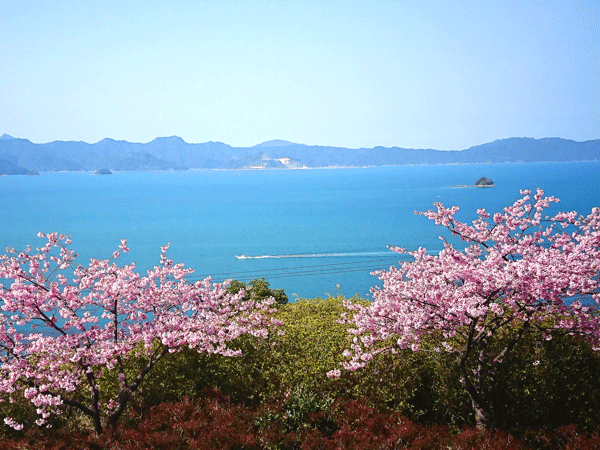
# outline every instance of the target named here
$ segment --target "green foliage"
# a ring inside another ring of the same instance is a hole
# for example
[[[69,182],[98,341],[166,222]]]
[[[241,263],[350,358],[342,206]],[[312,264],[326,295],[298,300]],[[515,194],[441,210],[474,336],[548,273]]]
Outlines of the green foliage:
[[[600,393],[598,380],[600,380],[600,356],[581,337],[557,334],[550,340],[543,340],[532,337],[519,346],[505,359],[497,376],[493,399],[493,412],[492,423],[497,427],[505,429],[544,428],[555,429],[572,423],[582,429],[590,431],[597,429],[600,424]]]
[[[273,297],[277,305],[283,305],[288,303],[288,298],[283,289],[271,289],[269,283],[263,278],[255,279],[246,284],[237,280],[233,280],[227,289],[228,292],[237,294],[242,289],[246,291],[246,295],[244,297],[244,301],[253,298],[258,301],[268,299],[269,297]]]
[[[452,355],[437,352],[432,349],[436,347],[436,340],[431,336],[424,340],[419,353],[410,350],[390,351],[384,352],[368,363],[365,367],[354,372],[342,372],[338,388],[349,396],[359,401],[365,401],[371,406],[379,410],[400,411],[415,422],[426,424],[442,423],[460,427],[470,423],[471,406],[468,397],[458,379]]]
[[[294,388],[291,393],[286,393],[283,402],[276,408],[267,408],[255,417],[255,425],[259,428],[271,428],[274,424],[282,429],[284,433],[298,433],[305,429],[316,427],[321,434],[328,436],[334,433],[338,427],[330,413],[331,408],[335,401],[334,397],[329,397],[318,394],[312,389],[302,385]]]
[[[259,403],[270,389],[268,380],[265,376],[271,363],[269,359],[262,357],[269,354],[270,338],[266,341],[248,336],[244,336],[234,342],[235,346],[241,350],[244,356],[238,357],[227,357],[220,355],[211,355],[199,354],[192,350],[186,349],[168,356],[160,367],[148,375],[144,388],[138,397],[141,404],[150,405],[156,405],[165,401],[176,401],[186,396],[202,397],[207,389],[217,388],[236,403],[255,404]]]
[[[323,386],[332,383],[325,375],[330,370],[338,367],[342,358],[341,354],[348,344],[347,326],[337,322],[345,309],[343,303],[345,299],[341,297],[330,297],[328,298],[302,299],[294,303],[290,303],[279,309],[276,317],[283,322],[284,336],[278,336],[271,349],[271,356],[275,364],[272,368],[280,379],[282,389],[288,390],[295,386],[304,385]]]

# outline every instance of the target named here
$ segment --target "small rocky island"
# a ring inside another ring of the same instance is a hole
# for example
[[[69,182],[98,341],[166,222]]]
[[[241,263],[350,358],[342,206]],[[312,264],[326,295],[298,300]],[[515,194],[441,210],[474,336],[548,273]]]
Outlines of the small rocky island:
[[[494,182],[490,179],[485,177],[482,177],[476,181],[475,184],[476,187],[490,187],[494,186]]]
[[[95,172],[95,175],[110,175],[113,173],[108,169],[100,169]]]
[[[482,177],[476,181],[474,185],[454,185],[451,187],[458,187],[462,188],[469,187],[493,187],[495,186],[494,182],[490,179],[486,177]]]

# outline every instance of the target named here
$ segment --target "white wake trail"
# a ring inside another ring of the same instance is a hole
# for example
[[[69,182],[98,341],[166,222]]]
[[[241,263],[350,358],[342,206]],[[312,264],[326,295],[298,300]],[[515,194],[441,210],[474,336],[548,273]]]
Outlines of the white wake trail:
[[[354,257],[365,256],[388,255],[392,253],[389,251],[386,252],[353,252],[331,253],[321,253],[299,254],[273,255],[263,255],[251,256],[243,254],[234,256],[238,259],[271,259],[294,258],[315,258],[338,257]]]

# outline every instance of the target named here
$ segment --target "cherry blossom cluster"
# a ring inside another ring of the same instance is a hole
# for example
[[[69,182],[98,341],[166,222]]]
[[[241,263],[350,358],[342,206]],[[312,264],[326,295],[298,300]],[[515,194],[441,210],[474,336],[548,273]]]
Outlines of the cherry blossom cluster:
[[[469,389],[479,383],[472,375],[485,370],[489,375],[514,344],[499,348],[496,354],[490,355],[490,343],[496,334],[505,329],[511,329],[516,339],[533,330],[549,340],[554,332],[582,335],[596,348],[600,350],[600,316],[598,312],[600,285],[600,209],[595,207],[587,217],[570,212],[547,215],[548,207],[560,201],[538,189],[533,196],[530,191],[521,191],[521,198],[501,212],[491,214],[479,208],[476,220],[466,224],[456,219],[458,207],[445,208],[440,202],[435,204],[436,209],[419,213],[447,229],[466,244],[462,251],[443,237],[445,247],[437,255],[430,254],[423,248],[408,253],[415,259],[375,273],[383,282],[383,287],[372,289],[374,300],[366,306],[347,303],[353,317],[345,321],[351,325],[352,347],[344,355],[349,359],[343,365],[345,369],[355,370],[364,366],[372,357],[381,352],[402,349],[417,351],[424,345],[424,336],[434,334],[440,337],[436,347],[426,349],[431,351],[456,353]],[[397,253],[406,253],[402,247],[390,247]],[[340,376],[340,369],[330,371],[329,376]],[[480,394],[474,388],[472,398]]]
[[[65,404],[74,407],[92,418],[97,432],[107,425],[114,425],[127,405],[128,401],[149,371],[165,356],[186,347],[202,352],[233,356],[241,353],[228,344],[245,333],[264,338],[281,324],[272,317],[274,299],[259,302],[243,299],[244,291],[232,295],[226,291],[227,284],[211,283],[210,278],[196,282],[187,282],[186,277],[194,271],[165,257],[168,246],[161,247],[161,262],[143,277],[135,271],[135,263],[120,267],[115,263],[121,252],[129,251],[125,239],[109,260],[92,259],[87,266],[79,265],[68,236],[39,233],[39,237],[47,241],[43,246],[34,250],[28,247],[22,252],[9,248],[6,255],[0,256],[0,281],[8,282],[0,285],[0,390],[11,397],[21,395],[35,406],[39,417],[36,423],[43,426],[51,414],[60,414]],[[106,370],[117,370],[121,388],[115,398],[106,401],[100,391],[99,381]],[[142,369],[133,374],[126,362],[134,357],[146,361]],[[7,417],[3,422],[19,430],[23,425]]]

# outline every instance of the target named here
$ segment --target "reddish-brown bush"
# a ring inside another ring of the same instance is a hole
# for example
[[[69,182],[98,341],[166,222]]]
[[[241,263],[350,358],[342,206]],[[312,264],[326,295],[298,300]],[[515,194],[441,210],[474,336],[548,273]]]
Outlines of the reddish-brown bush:
[[[445,449],[460,450],[519,450],[523,449],[548,450],[581,450],[600,449],[600,436],[581,432],[574,426],[563,427],[553,431],[528,430],[517,437],[506,432],[465,428],[457,434],[450,433],[448,427],[439,425],[427,426],[416,424],[397,412],[379,411],[358,401],[338,401],[326,411],[303,412],[291,428],[285,414],[290,413],[290,402],[286,399],[257,409],[233,403],[217,391],[212,391],[203,399],[185,399],[179,402],[164,402],[144,412],[133,412],[118,428],[106,430],[101,436],[68,428],[46,430],[35,428],[14,433],[12,438],[0,439],[0,448],[7,450],[69,450],[73,449],[108,450],[176,449],[195,450],[221,449],[230,450],[257,450],[267,449],[290,450],[369,450],[373,449],[390,450],[408,449],[431,450]]]

